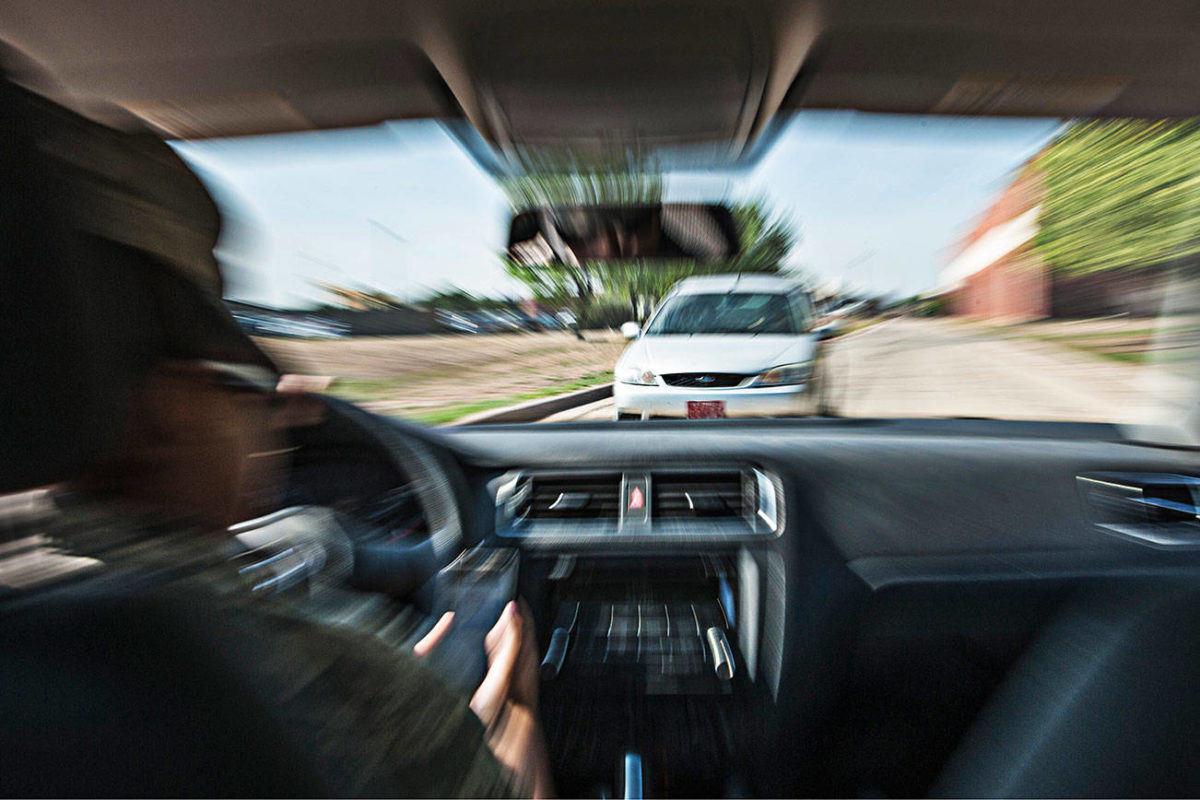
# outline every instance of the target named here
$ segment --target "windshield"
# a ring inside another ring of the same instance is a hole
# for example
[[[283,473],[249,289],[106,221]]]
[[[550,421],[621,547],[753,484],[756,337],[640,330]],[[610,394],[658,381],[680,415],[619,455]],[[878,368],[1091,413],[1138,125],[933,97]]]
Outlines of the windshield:
[[[785,296],[777,294],[734,293],[730,294],[700,294],[675,296],[666,301],[647,328],[647,334],[667,335],[674,334],[797,334],[802,332]]]
[[[288,370],[320,375],[330,392],[380,413],[437,425],[484,419],[496,410],[575,393],[579,397],[529,421],[706,416],[978,417],[1124,423],[1191,406],[1199,313],[1194,264],[1200,245],[1200,127],[1191,121],[949,118],[803,111],[790,118],[757,161],[737,168],[617,162],[601,167],[560,166],[498,175],[475,160],[461,130],[431,121],[406,121],[366,129],[175,144],[211,188],[226,216],[220,251],[229,306],[246,330]],[[738,255],[718,261],[637,259],[516,262],[506,255],[509,221],[521,208],[633,203],[717,203],[728,209],[742,244]],[[710,346],[688,336],[695,334],[744,334]],[[712,282],[681,291],[686,280]]]

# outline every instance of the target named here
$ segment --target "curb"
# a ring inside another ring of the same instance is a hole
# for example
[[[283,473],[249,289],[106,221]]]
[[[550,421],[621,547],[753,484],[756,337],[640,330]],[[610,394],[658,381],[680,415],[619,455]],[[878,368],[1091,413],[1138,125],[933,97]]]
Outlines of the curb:
[[[613,390],[612,382],[567,393],[531,400],[505,407],[472,414],[447,424],[445,426],[461,426],[529,422],[536,421],[546,416],[580,406],[596,402],[611,397]]]

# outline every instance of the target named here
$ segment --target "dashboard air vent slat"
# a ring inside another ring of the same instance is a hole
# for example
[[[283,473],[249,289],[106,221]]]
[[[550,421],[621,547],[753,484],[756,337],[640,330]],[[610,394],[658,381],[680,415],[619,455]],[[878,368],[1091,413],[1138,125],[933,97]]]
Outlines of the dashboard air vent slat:
[[[746,516],[745,510],[747,505],[744,493],[742,475],[740,471],[704,472],[654,473],[652,487],[653,501],[652,505],[654,518],[678,518],[711,517],[738,518]]]
[[[1163,548],[1200,547],[1200,479],[1193,476],[1154,473],[1096,472],[1077,475],[1077,484],[1091,520],[1102,529],[1150,546]]]
[[[533,475],[523,479],[523,485],[517,490],[522,499],[516,510],[518,515],[527,519],[615,519],[619,516],[621,475],[617,473],[607,474],[564,475]]]

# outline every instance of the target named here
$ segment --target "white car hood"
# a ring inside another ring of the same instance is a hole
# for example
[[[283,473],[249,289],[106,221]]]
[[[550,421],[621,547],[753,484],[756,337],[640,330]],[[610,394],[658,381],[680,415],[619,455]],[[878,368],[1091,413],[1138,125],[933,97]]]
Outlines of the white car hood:
[[[618,367],[635,367],[652,370],[655,374],[668,374],[681,372],[702,372],[756,374],[777,366],[808,361],[813,357],[816,337],[810,334],[787,335],[709,334],[705,335],[652,335],[644,336],[631,343],[618,362]]]

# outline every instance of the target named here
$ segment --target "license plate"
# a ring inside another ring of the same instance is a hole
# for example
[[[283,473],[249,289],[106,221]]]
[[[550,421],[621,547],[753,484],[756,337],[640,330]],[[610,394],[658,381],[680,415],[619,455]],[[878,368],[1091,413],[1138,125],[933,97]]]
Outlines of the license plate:
[[[726,417],[726,405],[724,401],[689,401],[686,403],[687,409],[687,419],[714,419]]]

